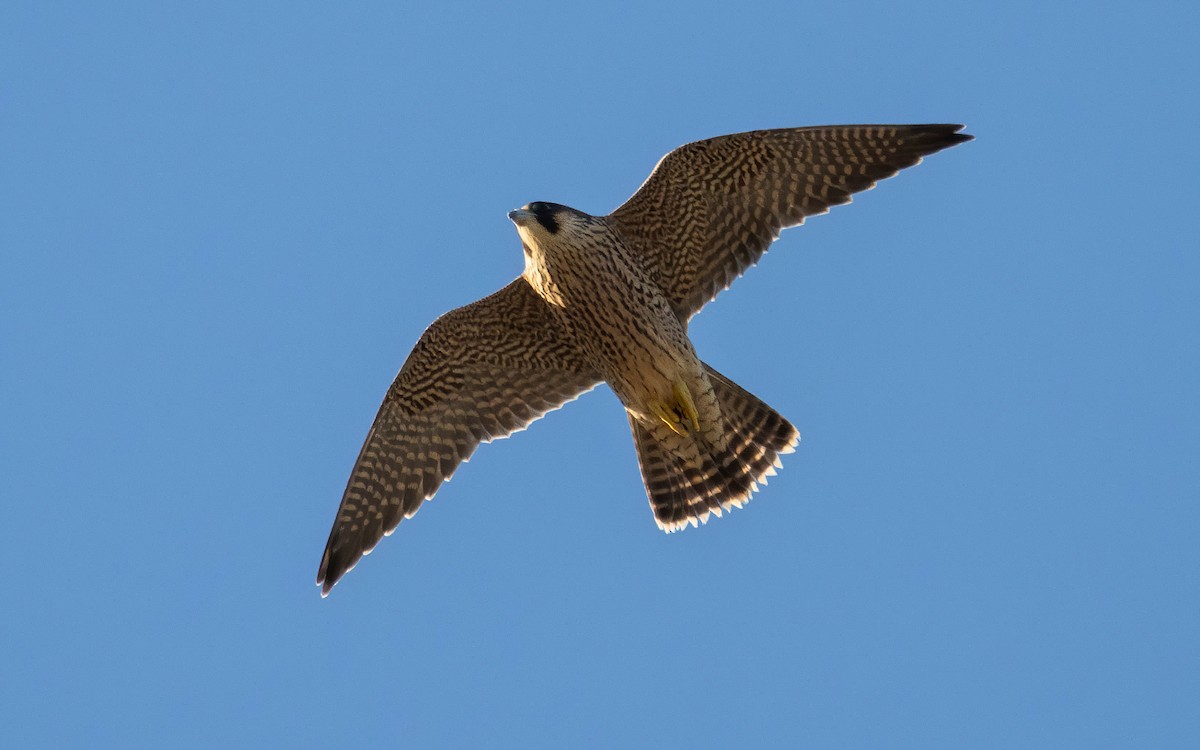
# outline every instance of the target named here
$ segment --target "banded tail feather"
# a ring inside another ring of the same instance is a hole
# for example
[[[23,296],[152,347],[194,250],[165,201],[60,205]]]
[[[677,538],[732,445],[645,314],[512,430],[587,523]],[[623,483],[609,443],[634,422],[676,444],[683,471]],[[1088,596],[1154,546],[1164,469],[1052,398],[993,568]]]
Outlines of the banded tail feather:
[[[791,423],[766,404],[706,364],[706,372],[716,394],[726,428],[722,447],[708,444],[695,434],[680,437],[663,424],[645,424],[630,416],[630,422],[637,454],[648,498],[658,526],[668,533],[707,522],[711,514],[720,517],[723,511],[740,508],[780,465],[779,455],[793,452],[800,435]]]

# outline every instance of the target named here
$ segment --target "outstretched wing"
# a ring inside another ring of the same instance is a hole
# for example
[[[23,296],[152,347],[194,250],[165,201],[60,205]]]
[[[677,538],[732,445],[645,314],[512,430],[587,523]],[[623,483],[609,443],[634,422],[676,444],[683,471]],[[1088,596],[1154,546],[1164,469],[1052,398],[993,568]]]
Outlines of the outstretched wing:
[[[830,206],[850,202],[851,195],[920,162],[922,157],[973,138],[959,132],[961,125],[848,125],[758,131],[729,135],[688,144],[668,153],[637,192],[608,218],[646,260],[649,268],[682,319],[687,320],[759,259],[782,229],[800,224],[806,217],[826,212]]]
[[[546,305],[521,277],[494,294],[441,316],[423,334],[388,391],[351,474],[316,577],[324,594],[404,518],[411,517],[481,442],[507,436],[600,383],[601,376],[586,365]]]

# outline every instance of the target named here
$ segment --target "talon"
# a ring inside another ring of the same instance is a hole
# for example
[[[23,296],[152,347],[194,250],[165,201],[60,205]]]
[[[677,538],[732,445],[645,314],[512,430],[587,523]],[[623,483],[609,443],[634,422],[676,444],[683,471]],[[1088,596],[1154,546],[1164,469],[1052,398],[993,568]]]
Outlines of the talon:
[[[682,415],[690,422],[692,429],[696,432],[700,432],[699,415],[691,395],[690,391],[687,386],[681,378],[676,378],[673,385],[673,390],[675,398],[682,411]]]
[[[677,415],[673,413],[669,406],[662,402],[656,402],[651,405],[651,409],[655,416],[659,418],[667,427],[677,434],[682,436],[688,434],[680,422]]]

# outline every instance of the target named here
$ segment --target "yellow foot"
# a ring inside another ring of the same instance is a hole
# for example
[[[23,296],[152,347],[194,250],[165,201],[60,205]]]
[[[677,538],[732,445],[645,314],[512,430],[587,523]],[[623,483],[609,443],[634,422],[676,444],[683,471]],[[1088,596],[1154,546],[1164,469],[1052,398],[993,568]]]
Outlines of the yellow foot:
[[[700,429],[699,422],[699,415],[691,395],[690,391],[687,386],[681,378],[677,377],[674,382],[673,386],[673,390],[676,401],[681,410],[683,415],[691,424],[692,429],[698,433]]]
[[[694,431],[699,432],[699,415],[691,395],[690,391],[682,379],[677,378],[673,384],[673,403],[660,401],[650,404],[650,411],[675,433],[682,436],[688,434],[689,428]]]
[[[687,431],[680,421],[679,416],[666,402],[655,402],[651,404],[651,410],[658,419],[670,429],[678,435],[686,435]]]

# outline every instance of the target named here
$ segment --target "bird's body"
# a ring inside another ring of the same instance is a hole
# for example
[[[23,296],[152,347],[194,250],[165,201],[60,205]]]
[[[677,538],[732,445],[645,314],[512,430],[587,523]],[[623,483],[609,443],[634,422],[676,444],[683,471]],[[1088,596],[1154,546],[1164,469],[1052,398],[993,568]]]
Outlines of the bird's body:
[[[421,337],[389,391],[355,465],[317,574],[324,593],[403,518],[412,516],[480,443],[508,435],[602,382],[608,383],[627,411],[649,501],[660,529],[674,531],[742,505],[779,466],[778,455],[792,451],[800,436],[794,427],[774,410],[701,361],[687,334],[688,319],[760,257],[780,232],[919,161],[925,155],[970,139],[957,125],[837,126],[742,133],[693,143],[667,154],[636,194],[612,214],[596,217],[558,204],[536,202],[510,213],[525,248],[523,275],[493,295],[441,316]]]
[[[516,218],[526,254],[525,280],[547,304],[588,362],[598,371],[631,413],[648,420],[653,404],[671,398],[674,383],[682,377],[689,381],[703,380],[703,370],[683,324],[675,314],[661,289],[654,283],[640,260],[606,221],[563,206],[537,202],[527,219]],[[537,212],[552,213],[556,232],[552,235],[538,222]]]

